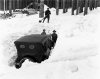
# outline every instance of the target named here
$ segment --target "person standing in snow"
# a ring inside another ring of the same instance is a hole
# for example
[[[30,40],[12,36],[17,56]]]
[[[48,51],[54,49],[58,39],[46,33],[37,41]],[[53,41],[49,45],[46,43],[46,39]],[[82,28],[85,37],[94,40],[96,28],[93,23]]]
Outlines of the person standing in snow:
[[[52,37],[52,42],[53,40],[52,46],[54,47],[58,37],[58,35],[57,35],[55,30],[53,30]]]
[[[47,18],[48,19],[48,23],[49,23],[51,11],[50,11],[48,7],[47,10],[45,12],[45,17],[43,19],[43,24],[45,20]]]
[[[44,31],[40,34],[42,35],[46,35],[45,29],[42,30]]]

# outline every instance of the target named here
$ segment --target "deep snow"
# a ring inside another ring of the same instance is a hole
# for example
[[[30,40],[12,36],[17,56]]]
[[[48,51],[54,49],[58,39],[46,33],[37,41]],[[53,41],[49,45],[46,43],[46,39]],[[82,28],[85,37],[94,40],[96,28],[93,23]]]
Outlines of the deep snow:
[[[99,74],[100,70],[100,66],[99,62],[100,56],[99,50],[100,52],[100,44],[99,40],[100,24],[99,22],[100,18],[100,8],[95,9],[94,11],[90,11],[88,15],[84,16],[83,15],[83,14],[71,16],[70,9],[69,9],[68,13],[62,14],[62,10],[60,10],[60,14],[58,17],[55,13],[55,9],[53,7],[51,10],[51,19],[49,24],[45,22],[46,23],[38,23],[38,20],[41,18],[38,18],[38,13],[37,15],[27,16],[23,14],[17,14],[15,18],[8,19],[4,20],[0,20],[0,30],[1,28],[0,35],[0,79],[42,79],[40,78],[45,79],[98,79],[100,78]],[[47,33],[52,33],[52,30],[57,30],[58,37],[56,45],[54,49],[52,50],[51,55],[48,60],[45,61],[40,64],[36,63],[29,62],[27,59],[25,62],[19,70],[15,69],[12,65],[13,65],[13,60],[11,60],[11,57],[16,56],[16,49],[13,43],[15,40],[24,35],[26,35],[36,33],[41,33],[43,28],[45,28]]]

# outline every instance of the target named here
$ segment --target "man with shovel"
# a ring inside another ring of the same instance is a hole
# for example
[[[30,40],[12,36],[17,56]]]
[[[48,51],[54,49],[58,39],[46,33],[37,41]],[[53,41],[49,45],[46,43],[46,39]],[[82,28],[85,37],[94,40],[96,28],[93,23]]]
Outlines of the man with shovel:
[[[51,11],[50,11],[48,7],[47,10],[45,12],[45,17],[43,19],[43,24],[45,20],[47,18],[48,19],[48,23],[49,23]]]

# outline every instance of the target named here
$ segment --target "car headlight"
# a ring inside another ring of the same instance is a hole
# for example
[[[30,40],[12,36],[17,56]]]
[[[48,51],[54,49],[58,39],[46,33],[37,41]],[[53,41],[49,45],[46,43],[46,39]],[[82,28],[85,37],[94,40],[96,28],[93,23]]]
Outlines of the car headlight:
[[[25,45],[20,45],[20,48],[25,48]]]
[[[34,49],[34,45],[29,45],[29,49]]]

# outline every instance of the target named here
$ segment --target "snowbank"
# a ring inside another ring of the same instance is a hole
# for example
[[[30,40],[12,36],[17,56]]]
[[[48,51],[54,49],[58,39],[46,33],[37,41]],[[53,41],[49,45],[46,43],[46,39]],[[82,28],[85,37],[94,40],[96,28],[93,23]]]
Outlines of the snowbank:
[[[100,64],[98,63],[100,58],[100,52],[99,54],[100,48],[99,35],[100,30],[99,25],[100,25],[99,21],[100,13],[100,8],[97,9],[93,11],[89,14],[85,16],[81,15],[81,14],[77,16],[71,16],[70,13],[70,9],[68,13],[62,14],[62,9],[59,16],[55,15],[55,9],[51,8],[52,13],[51,15],[51,19],[49,24],[45,22],[46,23],[38,23],[39,17],[38,19],[38,15],[27,16],[19,14],[15,18],[3,20],[0,20],[0,25],[1,23],[0,29],[2,29],[0,32],[0,57],[0,79],[9,79],[7,78],[14,79],[22,79],[20,78],[26,79],[30,78],[31,79],[42,79],[40,78],[47,79],[98,79],[100,78],[99,76]],[[52,33],[52,30],[56,29],[58,36],[57,42],[55,47],[52,51],[51,55],[49,59],[45,61],[40,64],[36,63],[32,63],[28,61],[26,61],[23,65],[21,69],[17,70],[13,67],[9,67],[7,62],[10,60],[10,64],[13,61],[9,59],[15,55],[16,55],[16,50],[14,45],[13,42],[20,37],[24,35],[32,34],[37,33],[41,33],[42,31],[42,29],[46,29],[47,34],[48,33]]]

